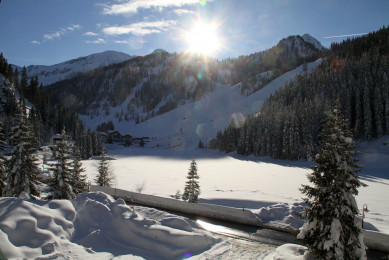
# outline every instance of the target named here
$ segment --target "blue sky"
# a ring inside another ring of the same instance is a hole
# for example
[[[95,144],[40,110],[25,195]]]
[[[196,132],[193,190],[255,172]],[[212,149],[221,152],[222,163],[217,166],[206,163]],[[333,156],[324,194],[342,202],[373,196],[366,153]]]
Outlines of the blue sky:
[[[200,20],[207,24],[216,26],[215,32],[220,43],[220,48],[211,55],[217,58],[235,57],[260,51],[271,47],[281,39],[291,35],[308,33],[320,41],[325,47],[329,47],[331,42],[346,39],[341,35],[349,35],[367,33],[389,25],[389,0],[383,0],[215,0],[209,1],[187,0],[35,0],[2,0],[0,4],[0,50],[9,62],[21,66],[26,65],[51,65],[82,56],[113,49],[132,55],[146,55],[158,48],[180,53],[188,49],[188,43],[183,35]]]

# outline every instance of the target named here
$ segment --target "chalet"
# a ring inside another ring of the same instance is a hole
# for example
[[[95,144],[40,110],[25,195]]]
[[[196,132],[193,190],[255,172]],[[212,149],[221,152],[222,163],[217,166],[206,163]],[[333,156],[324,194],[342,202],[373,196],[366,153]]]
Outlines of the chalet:
[[[133,139],[131,135],[129,134],[127,134],[123,136],[122,135],[122,139],[124,146],[128,147],[132,145],[132,141]]]
[[[58,158],[57,147],[58,144],[62,141],[63,137],[61,134],[54,134],[52,138],[52,143],[49,147],[52,153],[52,157],[54,158]],[[68,144],[72,144],[74,142],[69,140],[67,142]]]
[[[144,146],[144,144],[151,141],[149,137],[138,137],[136,138],[129,134],[121,135],[119,131],[113,130],[112,131],[104,132],[100,132],[100,135],[102,139],[102,142],[107,143],[117,143],[122,144],[127,147],[131,146],[133,144],[137,144],[141,146]]]
[[[103,133],[101,133],[102,139],[104,141],[107,143],[120,142],[122,141],[122,137],[120,133],[118,131],[114,130]]]

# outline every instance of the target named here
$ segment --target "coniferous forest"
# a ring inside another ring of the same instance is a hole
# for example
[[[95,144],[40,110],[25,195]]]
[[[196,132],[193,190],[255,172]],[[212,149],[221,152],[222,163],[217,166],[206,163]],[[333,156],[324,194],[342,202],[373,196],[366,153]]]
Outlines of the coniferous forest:
[[[239,126],[232,124],[223,131],[219,131],[216,137],[209,142],[208,147],[227,152],[235,151],[242,155],[270,156],[274,158],[290,159],[294,160],[298,159],[309,158],[316,154],[320,145],[319,133],[321,129],[326,115],[334,106],[335,102],[339,100],[342,111],[348,123],[348,127],[352,129],[354,137],[360,140],[369,140],[389,133],[389,85],[388,81],[389,67],[389,28],[384,27],[378,31],[355,39],[349,39],[340,43],[333,44],[326,52],[321,65],[309,75],[305,74],[299,76],[267,100],[257,114],[248,116],[244,124]]]
[[[57,103],[53,103],[51,97],[39,82],[38,76],[30,78],[27,77],[25,66],[19,74],[17,69],[13,70],[1,53],[0,58],[0,74],[4,75],[7,82],[6,86],[0,90],[2,98],[0,103],[2,111],[1,120],[3,123],[3,131],[5,135],[5,140],[9,139],[8,133],[10,133],[15,121],[15,115],[22,110],[26,106],[30,108],[27,116],[28,122],[31,125],[37,147],[51,142],[54,135],[60,134],[64,128],[75,144],[84,159],[101,153],[101,139],[99,133],[90,130],[86,131],[85,127],[82,121],[78,118],[78,114],[70,109]]]

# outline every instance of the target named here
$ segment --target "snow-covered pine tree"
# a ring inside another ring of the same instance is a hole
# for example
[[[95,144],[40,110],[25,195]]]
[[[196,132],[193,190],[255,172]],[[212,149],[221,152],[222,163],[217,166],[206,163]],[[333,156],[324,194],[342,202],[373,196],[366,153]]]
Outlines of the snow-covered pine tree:
[[[3,132],[3,124],[1,120],[0,123],[0,196],[2,196],[3,190],[4,190],[6,181],[7,161],[4,155],[3,154],[4,151],[6,146],[5,138]]]
[[[307,221],[300,231],[297,238],[302,240],[315,255],[320,259],[365,259],[366,257],[361,224],[357,217],[358,211],[357,205],[354,196],[358,194],[358,189],[362,184],[358,178],[358,173],[362,167],[356,164],[358,160],[354,157],[359,153],[354,150],[356,146],[353,140],[351,131],[346,128],[347,124],[337,105],[333,112],[328,115],[328,123],[320,135],[322,142],[322,146],[320,152],[316,156],[314,160],[317,164],[317,166],[312,167],[313,171],[308,177],[313,186],[303,185],[301,191],[308,196],[304,200],[309,207],[304,211],[302,215]]]
[[[371,112],[370,95],[370,91],[366,81],[366,85],[364,86],[363,101],[363,112],[364,128],[365,136],[367,140],[371,140],[372,136],[372,116]]]
[[[113,177],[110,171],[109,163],[107,160],[105,148],[103,148],[101,156],[101,159],[98,166],[98,174],[95,180],[95,182],[98,184],[96,185],[102,186],[111,187],[113,183]]]
[[[54,174],[53,179],[49,183],[52,193],[52,199],[71,199],[75,198],[75,194],[72,187],[73,183],[73,172],[71,158],[71,152],[69,142],[65,130],[62,130],[61,139],[56,148],[58,158],[56,163],[52,164],[50,168]]]
[[[86,150],[87,158],[91,158],[89,157],[93,156],[93,142],[92,133],[89,127],[88,129],[86,139]]]
[[[199,200],[200,188],[198,181],[199,177],[197,171],[197,164],[194,158],[192,160],[189,171],[187,177],[188,181],[186,183],[185,189],[182,197],[184,201],[185,200],[189,200],[187,201],[193,203],[198,203]]]
[[[72,154],[73,160],[72,165],[73,163],[72,176],[72,180],[73,192],[74,192],[76,196],[81,193],[88,190],[88,185],[86,179],[88,178],[82,173],[86,171],[85,170],[82,166],[80,153],[77,147],[74,145],[72,149]]]
[[[15,117],[16,122],[14,127],[11,128],[11,133],[10,140],[13,146],[11,153],[11,157],[8,163],[8,173],[5,188],[3,192],[4,195],[10,197],[17,197],[24,192],[34,198],[39,198],[40,193],[36,186],[40,184],[40,180],[38,176],[40,173],[38,166],[37,159],[34,154],[37,149],[33,145],[35,138],[34,139],[32,128],[27,118],[27,110],[25,105],[21,101],[20,110],[19,108]]]

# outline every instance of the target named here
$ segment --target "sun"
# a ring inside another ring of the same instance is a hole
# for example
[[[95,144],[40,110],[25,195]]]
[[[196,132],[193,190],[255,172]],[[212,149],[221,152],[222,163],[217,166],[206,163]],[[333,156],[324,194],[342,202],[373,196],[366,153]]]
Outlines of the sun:
[[[190,31],[185,32],[185,39],[188,45],[188,51],[194,53],[206,55],[212,55],[221,48],[219,38],[217,32],[217,25],[214,23],[206,23],[203,21],[198,21],[193,27]]]

